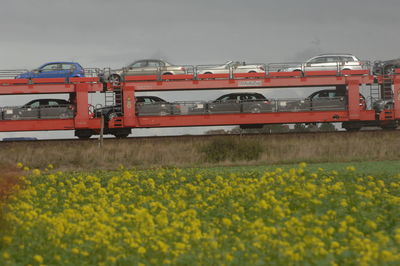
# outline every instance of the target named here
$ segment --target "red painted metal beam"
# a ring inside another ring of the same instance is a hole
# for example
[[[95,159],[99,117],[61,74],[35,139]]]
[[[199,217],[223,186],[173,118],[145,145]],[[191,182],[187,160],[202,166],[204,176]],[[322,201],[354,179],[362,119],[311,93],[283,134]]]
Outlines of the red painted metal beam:
[[[123,106],[124,114],[123,125],[126,127],[135,127],[137,124],[137,118],[135,112],[135,102],[134,87],[130,86],[126,86],[124,87],[123,100]]]
[[[347,87],[348,89],[348,104],[349,116],[350,120],[359,120],[360,118],[360,108],[361,108],[360,104],[359,87],[359,83],[357,79],[352,79],[351,81],[350,79]]]
[[[87,84],[76,84],[75,89],[76,87],[76,115],[74,120],[75,124],[75,127],[79,129],[82,128],[87,128],[88,126],[89,115],[88,96],[88,90],[87,86],[84,86]]]
[[[226,79],[204,80],[188,80],[166,81],[154,81],[125,83],[135,87],[135,91],[162,91],[185,90],[209,90],[232,89],[255,88],[268,88],[291,87],[314,87],[346,85],[349,79],[356,80],[360,84],[369,84],[373,83],[373,76],[316,76],[312,77],[287,77],[259,79],[258,78],[248,79]],[[285,72],[276,72],[280,74]]]
[[[269,72],[268,76],[271,77],[300,77],[302,76],[302,72],[300,71],[294,71],[290,72]]]
[[[338,74],[338,72],[336,71],[306,71],[305,73],[304,71],[304,76],[337,76]]]
[[[0,132],[28,131],[38,131],[59,130],[71,130],[75,129],[74,123],[74,119],[56,119],[52,120],[44,119],[39,119],[35,120],[0,120]]]
[[[229,79],[229,73],[224,73],[220,74],[198,74],[197,77],[199,79]]]
[[[400,119],[400,75],[396,75],[395,77],[394,75],[393,86],[393,95],[394,105],[395,119]],[[398,70],[400,74],[400,69],[396,69],[397,72]]]
[[[103,90],[103,84],[99,83],[84,83],[62,84],[49,84],[18,84],[0,86],[0,95],[24,94],[46,94],[67,93],[71,93],[76,91],[75,86],[85,86],[88,92],[94,92]]]
[[[74,119],[38,119],[34,120],[0,120],[0,132],[6,132],[27,131],[38,131],[61,130],[72,130],[76,129]],[[90,119],[87,124],[87,128],[94,129],[100,129],[101,121],[98,117],[95,119]]]
[[[137,127],[173,127],[196,126],[236,125],[245,124],[262,124],[301,123],[324,122],[338,122],[349,121],[349,115],[347,111],[316,111],[312,112],[290,112],[251,114],[252,113],[244,114],[219,114],[175,116],[152,116],[147,117],[141,116],[137,118],[138,122]],[[359,116],[361,120],[375,120],[375,113],[372,109],[367,111],[361,111]]]
[[[233,74],[234,78],[266,78],[266,73],[235,73]]]

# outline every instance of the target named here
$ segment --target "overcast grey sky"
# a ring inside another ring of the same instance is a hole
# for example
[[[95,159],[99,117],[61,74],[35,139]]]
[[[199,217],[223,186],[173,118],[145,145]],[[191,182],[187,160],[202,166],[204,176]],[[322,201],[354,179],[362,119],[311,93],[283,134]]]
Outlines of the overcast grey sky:
[[[138,59],[149,58],[162,58],[177,64],[204,64],[221,63],[227,60],[244,60],[249,63],[253,62],[262,63],[302,61],[319,53],[332,52],[343,52],[352,53],[362,59],[367,60],[387,59],[400,57],[400,36],[398,28],[400,24],[400,0],[394,0],[246,0],[112,0],[1,0],[0,15],[0,69],[26,68],[31,69],[49,61],[72,60],[79,62],[85,67],[120,67]],[[0,101],[0,105],[4,105],[4,100]]]

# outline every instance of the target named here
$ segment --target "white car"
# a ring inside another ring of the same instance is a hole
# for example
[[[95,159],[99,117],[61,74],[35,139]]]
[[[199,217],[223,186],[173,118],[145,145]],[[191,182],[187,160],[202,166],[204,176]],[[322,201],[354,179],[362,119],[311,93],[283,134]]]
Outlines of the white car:
[[[243,63],[236,61],[227,61],[226,63],[222,65],[212,66],[202,66],[198,67],[197,72],[198,70],[198,74],[214,74],[233,73],[264,73],[265,71],[265,66],[263,65],[257,65],[253,64],[249,65],[243,62]]]
[[[358,58],[353,55],[349,54],[322,54],[311,58],[304,63],[287,67],[288,68],[281,69],[280,71],[286,72],[299,71],[303,72],[308,71],[331,71],[354,70],[359,70],[363,69],[362,64]]]

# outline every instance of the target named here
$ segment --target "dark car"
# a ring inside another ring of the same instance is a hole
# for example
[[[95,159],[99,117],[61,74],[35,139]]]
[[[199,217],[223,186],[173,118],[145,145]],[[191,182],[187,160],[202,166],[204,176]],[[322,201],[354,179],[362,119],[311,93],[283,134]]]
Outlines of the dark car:
[[[15,77],[17,79],[45,78],[58,78],[81,77],[85,76],[84,70],[81,65],[75,62],[51,62],[43,65],[38,68],[33,70],[29,72],[23,73]]]
[[[270,112],[273,110],[273,106],[269,100],[260,93],[230,93],[232,94],[227,94],[220,97],[214,101],[208,103],[208,111],[211,113],[253,113]]]
[[[374,63],[373,70],[373,74],[377,75],[388,74],[392,74],[396,68],[400,68],[400,58],[396,59],[394,59],[383,61],[378,61]]]
[[[309,111],[316,110],[314,111],[321,110],[342,110],[346,109],[347,103],[346,91],[335,90],[333,89],[331,90],[321,90],[313,93],[304,100],[300,100],[288,102],[286,107],[288,111]],[[366,104],[364,96],[360,94],[360,109],[366,109]]]
[[[6,107],[2,108],[2,118],[5,120],[12,120],[35,119],[65,119],[74,117],[75,107],[69,101],[62,99],[36,99],[38,100],[33,100],[22,106],[16,107]]]
[[[178,104],[170,103],[156,96],[136,96],[136,112],[138,116],[147,116],[156,115],[160,116],[171,115],[175,115],[180,114],[180,105]],[[95,116],[99,118],[102,114],[108,120],[114,117],[121,116],[121,106],[106,106],[108,107],[97,108],[95,111]]]

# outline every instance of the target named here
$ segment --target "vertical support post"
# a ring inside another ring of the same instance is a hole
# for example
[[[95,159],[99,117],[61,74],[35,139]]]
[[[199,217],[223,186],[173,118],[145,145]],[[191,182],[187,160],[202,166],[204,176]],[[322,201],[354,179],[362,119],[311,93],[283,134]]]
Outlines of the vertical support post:
[[[101,148],[103,147],[103,143],[104,127],[104,116],[105,115],[101,114],[101,124],[99,138],[99,147]]]
[[[398,74],[394,76],[393,85],[393,99],[394,105],[395,119],[400,119],[400,74]]]
[[[124,127],[135,127],[137,123],[135,103],[136,103],[135,98],[134,91],[134,86],[130,85],[126,85],[126,83],[124,83],[122,88],[123,98],[123,102],[124,120],[123,118]]]
[[[358,79],[354,79],[349,78],[347,82],[348,100],[348,105],[349,119],[352,120],[359,120],[360,118],[360,110],[359,81]]]
[[[79,84],[75,84],[76,98],[76,107],[77,113],[75,117],[75,128],[87,128],[88,126],[89,115],[88,106],[88,89],[87,84],[83,83],[77,83]]]

